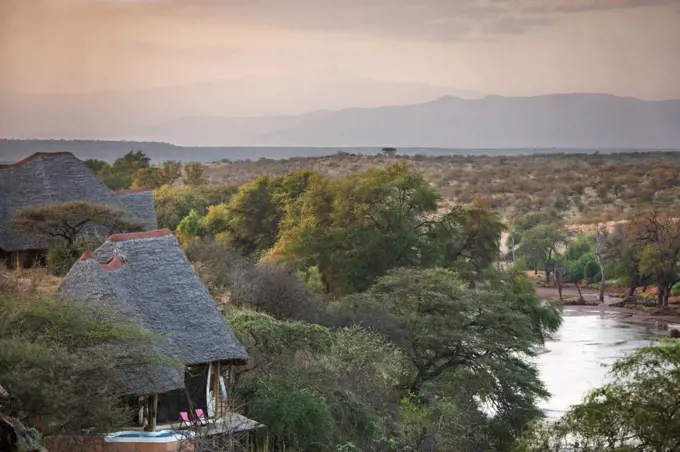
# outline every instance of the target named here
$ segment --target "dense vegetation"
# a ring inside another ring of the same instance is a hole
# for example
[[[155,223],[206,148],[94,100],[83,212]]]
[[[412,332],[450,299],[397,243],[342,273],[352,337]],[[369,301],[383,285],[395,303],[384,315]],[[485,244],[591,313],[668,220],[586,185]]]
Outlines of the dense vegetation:
[[[493,209],[508,217],[515,215],[520,216],[533,211],[557,210],[569,220],[578,223],[586,223],[622,219],[628,212],[655,202],[664,211],[676,211],[680,203],[680,154],[676,152],[643,152],[608,154],[556,154],[512,156],[395,156],[400,161],[409,161],[439,191],[446,203],[463,204],[482,198]],[[280,176],[292,171],[312,171],[331,176],[355,174],[371,168],[380,168],[394,161],[393,157],[358,155],[339,153],[335,156],[312,158],[294,158],[282,160],[265,159],[212,164],[207,167],[206,174],[211,182],[241,185],[263,175]]]
[[[110,165],[90,160],[87,164],[113,188],[153,186],[159,226],[174,229],[188,256],[250,354],[249,364],[238,369],[233,390],[239,410],[267,425],[272,449],[298,451],[492,451],[613,450],[672,451],[677,419],[671,409],[675,399],[653,389],[680,387],[678,344],[645,349],[614,367],[615,382],[591,395],[556,425],[543,425],[537,402],[548,395],[530,358],[561,324],[561,314],[556,305],[542,303],[524,270],[544,271],[546,285],[564,286],[596,283],[603,289],[613,281],[629,289],[652,284],[658,285],[657,305],[666,309],[675,284],[680,280],[680,232],[665,200],[654,194],[658,209],[637,210],[637,198],[623,194],[635,188],[622,181],[612,202],[627,221],[611,226],[601,225],[579,230],[570,226],[569,206],[578,200],[602,207],[605,200],[590,193],[610,184],[607,160],[600,156],[522,156],[490,171],[488,180],[471,179],[476,164],[486,169],[494,157],[455,157],[402,160],[397,157],[357,157],[344,155],[315,160],[316,164],[357,163],[350,171],[281,170],[232,185],[207,184],[201,167],[178,166],[172,161],[153,167],[142,153],[132,152]],[[512,179],[542,187],[527,205],[512,189],[501,199],[490,192]],[[441,193],[423,169],[425,161],[459,165]],[[539,199],[554,199],[556,187],[563,183],[575,190],[565,207]],[[75,254],[85,242],[100,240],[80,230],[63,244]],[[13,288],[0,308],[0,318],[16,319],[12,306],[20,300]],[[609,157],[642,178],[638,155]],[[0,362],[0,383],[12,392],[20,388],[8,366]],[[232,163],[228,168],[261,168],[303,161],[299,159],[285,162]],[[10,338],[32,346],[33,336],[16,329]],[[656,184],[662,175],[647,167],[643,184]],[[670,168],[676,165],[673,154],[652,154]],[[23,422],[49,435],[37,419],[23,415]],[[671,416],[656,431],[648,420]],[[631,413],[627,400],[649,401]],[[115,426],[114,417],[101,417],[100,428]],[[70,325],[58,322],[54,334],[80,339],[59,329]],[[50,301],[54,315],[62,319],[60,302]],[[580,162],[578,169],[564,170],[567,159]],[[558,171],[552,180],[538,163]],[[77,355],[82,351],[69,342],[64,349]],[[217,168],[208,168],[207,174],[214,183]],[[92,394],[82,394],[73,403],[82,403]],[[87,331],[87,322],[72,327]],[[23,414],[18,404],[12,415]]]

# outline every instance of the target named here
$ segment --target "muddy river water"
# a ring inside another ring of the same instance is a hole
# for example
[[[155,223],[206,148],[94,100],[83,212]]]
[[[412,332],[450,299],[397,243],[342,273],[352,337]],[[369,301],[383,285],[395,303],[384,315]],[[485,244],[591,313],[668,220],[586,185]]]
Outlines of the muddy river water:
[[[617,315],[602,311],[585,315],[581,312],[572,311],[565,309],[564,322],[554,341],[546,343],[547,352],[539,355],[537,359],[542,378],[552,396],[549,400],[539,404],[549,418],[558,418],[572,405],[580,402],[587,392],[607,382],[607,366],[636,349],[650,344],[654,338],[658,336],[658,332],[644,326],[628,323]]]

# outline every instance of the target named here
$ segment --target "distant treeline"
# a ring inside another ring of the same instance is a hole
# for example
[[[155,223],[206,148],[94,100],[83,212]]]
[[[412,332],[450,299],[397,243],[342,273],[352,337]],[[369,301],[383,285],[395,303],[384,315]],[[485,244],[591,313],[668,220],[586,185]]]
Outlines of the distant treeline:
[[[317,157],[336,154],[342,152],[358,154],[373,155],[380,153],[383,148],[379,147],[245,147],[235,146],[214,147],[178,146],[168,143],[127,141],[8,139],[0,139],[0,163],[14,162],[36,152],[71,152],[81,159],[96,159],[111,162],[132,150],[141,150],[154,162],[169,160],[187,161],[205,163],[226,160],[257,160],[262,158],[281,159],[296,157]],[[398,154],[407,155],[487,155],[509,156],[533,154],[557,154],[561,153],[574,154],[615,153],[619,152],[652,151],[654,149],[588,149],[536,148],[502,149],[423,148],[405,147],[396,149]]]

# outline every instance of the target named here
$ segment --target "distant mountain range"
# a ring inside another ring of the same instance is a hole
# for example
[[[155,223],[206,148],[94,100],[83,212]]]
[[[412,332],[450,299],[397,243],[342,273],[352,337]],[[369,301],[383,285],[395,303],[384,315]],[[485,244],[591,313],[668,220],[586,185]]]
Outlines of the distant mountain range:
[[[27,93],[0,93],[0,137],[30,138],[119,139],[130,138],[131,134],[146,127],[183,117],[229,117],[287,115],[300,114],[324,108],[371,107],[386,105],[409,105],[448,95],[466,98],[480,98],[486,94],[423,83],[408,83],[369,79],[341,71],[332,70],[325,73],[280,77],[266,76],[247,76],[181,86],[172,86],[126,91],[109,91],[86,93],[39,94]]]
[[[245,118],[193,117],[178,119],[136,131],[132,136],[137,139],[164,140],[182,144],[203,145],[322,146],[373,146],[471,148],[629,148],[680,149],[680,100],[650,101],[599,94],[558,94],[523,98],[491,96],[480,99],[465,99],[449,97],[415,105],[372,108],[353,108],[336,111],[319,111],[301,115]]]
[[[85,115],[92,124],[70,123],[55,111],[54,115],[74,132],[52,133],[45,127],[43,133],[29,136],[35,138],[51,138],[66,137],[96,139],[110,138],[141,141],[169,142],[184,146],[203,146],[334,147],[392,147],[477,149],[530,149],[534,148],[587,149],[680,149],[680,100],[650,101],[600,94],[555,94],[531,97],[508,97],[492,96],[476,99],[445,96],[433,101],[409,105],[317,111],[298,115],[279,115],[244,117],[212,115],[192,115],[160,122],[150,126],[142,120],[132,121],[123,110],[119,113],[124,123],[104,120],[113,114],[102,105],[102,113]],[[16,137],[10,122],[3,122],[0,115],[0,136]]]

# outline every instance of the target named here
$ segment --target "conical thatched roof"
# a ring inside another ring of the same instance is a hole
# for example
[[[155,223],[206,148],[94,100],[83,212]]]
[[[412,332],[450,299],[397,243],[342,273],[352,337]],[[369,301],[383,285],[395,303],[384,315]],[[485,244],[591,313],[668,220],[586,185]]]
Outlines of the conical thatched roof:
[[[6,224],[21,210],[34,205],[59,203],[73,201],[85,201],[94,203],[111,205],[127,213],[133,218],[147,223],[150,229],[157,227],[152,192],[130,194],[124,193],[119,196],[107,188],[84,164],[72,154],[67,152],[57,153],[36,153],[17,163],[6,165],[0,165],[0,249],[7,251],[16,251],[46,248],[50,245],[34,238],[14,234]]]
[[[115,308],[125,319],[153,333],[163,336],[168,340],[152,351],[158,356],[174,358],[187,365],[219,361],[244,362],[248,356],[245,350],[235,336],[231,327],[219,313],[206,288],[174,237],[169,230],[156,230],[147,232],[115,235],[110,237],[105,244],[93,253],[86,253],[63,280],[57,292],[66,298],[99,301]],[[138,394],[159,393],[183,387],[183,374],[181,370],[155,369],[138,369],[126,376],[130,383],[129,392]]]

